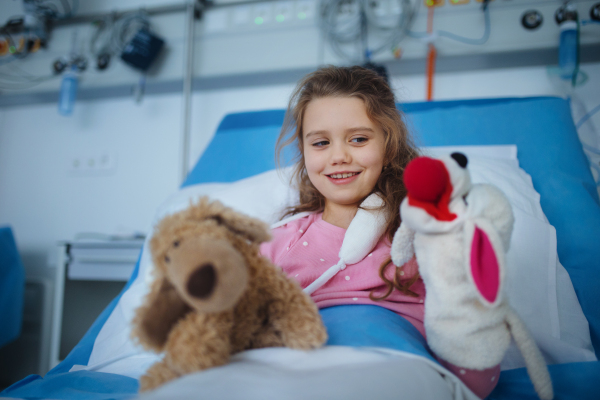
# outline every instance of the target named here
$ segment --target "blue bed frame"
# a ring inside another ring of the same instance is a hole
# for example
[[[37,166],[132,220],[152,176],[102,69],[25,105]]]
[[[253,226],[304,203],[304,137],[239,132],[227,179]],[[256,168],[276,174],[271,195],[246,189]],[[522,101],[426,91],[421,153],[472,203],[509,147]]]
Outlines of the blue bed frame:
[[[4,226],[0,228],[0,317],[2,321],[2,326],[0,326],[0,348],[14,340],[18,337],[21,331],[23,308],[23,298],[25,283],[25,273],[12,230],[10,226]]]
[[[551,97],[538,97],[399,104],[419,146],[517,144],[520,166],[531,175],[534,186],[541,196],[541,205],[550,222],[557,230],[559,259],[569,273],[584,312],[589,321],[592,341],[597,357],[600,350],[600,301],[597,291],[600,286],[600,203],[592,176],[576,132],[567,100]],[[231,182],[274,168],[273,149],[284,115],[284,110],[265,111],[230,114],[223,119],[211,143],[182,186],[210,182]],[[137,391],[137,382],[133,379],[117,375],[86,371],[68,372],[74,364],[87,364],[95,338],[118,301],[119,295],[101,314],[80,342],[66,358],[43,378],[32,375],[6,389],[0,396],[25,398],[114,399],[131,397]],[[600,362],[553,365],[549,367],[557,399],[600,399]],[[537,399],[525,369],[502,371],[498,386],[488,399]],[[337,328],[329,317],[323,313],[329,331],[334,332]],[[337,335],[337,344],[361,345],[341,337]],[[125,291],[137,275],[137,267],[127,285]]]

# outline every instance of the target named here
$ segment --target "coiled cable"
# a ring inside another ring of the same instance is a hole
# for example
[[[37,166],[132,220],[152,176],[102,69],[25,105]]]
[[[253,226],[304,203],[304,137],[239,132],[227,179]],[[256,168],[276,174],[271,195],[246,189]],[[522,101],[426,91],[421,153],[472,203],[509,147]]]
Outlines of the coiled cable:
[[[413,7],[410,0],[397,0],[399,13],[396,18],[387,23],[390,19],[375,15],[373,4],[367,0],[322,0],[320,6],[321,18],[320,23],[322,33],[336,55],[353,63],[358,62],[368,62],[371,56],[391,48],[406,36],[414,17]],[[369,36],[384,36],[384,38],[374,45],[375,40],[368,41]]]

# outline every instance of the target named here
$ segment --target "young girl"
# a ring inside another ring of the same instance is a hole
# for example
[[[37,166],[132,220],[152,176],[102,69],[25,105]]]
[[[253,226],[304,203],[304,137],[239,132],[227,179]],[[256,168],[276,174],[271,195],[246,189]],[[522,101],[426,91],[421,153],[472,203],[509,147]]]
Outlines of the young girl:
[[[399,206],[406,194],[402,179],[403,171],[408,162],[419,155],[395,104],[394,95],[385,80],[370,70],[360,67],[327,67],[310,74],[299,83],[291,98],[276,150],[278,159],[284,147],[293,144],[297,145],[298,157],[294,173],[295,182],[299,189],[299,203],[288,210],[286,216],[309,211],[309,215],[292,221],[273,230],[273,240],[261,246],[261,252],[305,288],[322,275],[328,268],[339,260],[338,256],[346,231],[363,200],[372,193],[377,193],[383,200],[383,210],[387,216],[385,233],[369,254],[361,261],[338,273],[325,284],[311,294],[319,308],[345,304],[375,304],[391,310],[408,320],[425,336],[425,330],[423,325],[425,288],[414,259],[400,268],[391,265],[390,249],[393,236],[400,224]],[[496,385],[500,370],[499,366],[483,371],[469,370],[452,365],[438,358],[441,364],[454,373],[479,397],[486,397]]]

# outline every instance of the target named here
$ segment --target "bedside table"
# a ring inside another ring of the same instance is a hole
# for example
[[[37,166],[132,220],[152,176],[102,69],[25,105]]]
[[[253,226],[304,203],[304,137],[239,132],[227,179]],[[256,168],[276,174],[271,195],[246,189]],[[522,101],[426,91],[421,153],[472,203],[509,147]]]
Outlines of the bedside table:
[[[51,369],[64,359],[85,334],[99,315],[106,307],[124,288],[135,267],[144,243],[144,239],[134,240],[88,241],[62,242],[58,244],[58,258],[55,285],[53,315],[49,363]]]

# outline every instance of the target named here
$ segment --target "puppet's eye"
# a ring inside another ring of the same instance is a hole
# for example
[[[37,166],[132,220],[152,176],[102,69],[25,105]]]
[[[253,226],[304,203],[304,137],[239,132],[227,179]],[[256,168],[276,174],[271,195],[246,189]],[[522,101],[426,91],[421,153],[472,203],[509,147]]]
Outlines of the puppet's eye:
[[[459,152],[454,152],[456,153],[452,153],[451,156],[457,163],[460,167],[465,168],[467,167],[468,161],[467,157],[463,154]]]
[[[464,203],[467,205],[468,205],[468,203],[466,199],[467,199],[467,195],[464,195],[463,198]]]

